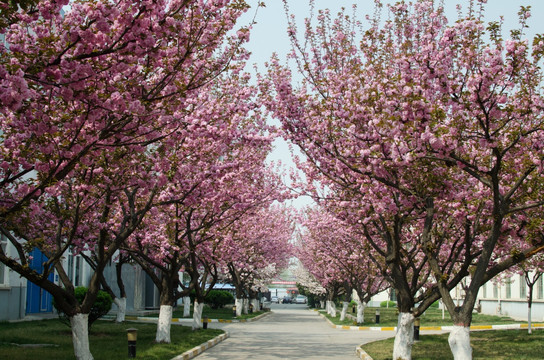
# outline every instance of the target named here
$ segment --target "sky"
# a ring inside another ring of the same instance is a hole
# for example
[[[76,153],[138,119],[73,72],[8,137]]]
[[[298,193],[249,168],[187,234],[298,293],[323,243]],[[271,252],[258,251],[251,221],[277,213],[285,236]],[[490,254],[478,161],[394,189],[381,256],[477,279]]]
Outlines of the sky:
[[[247,25],[255,15],[255,9],[259,1],[264,1],[267,7],[259,8],[255,19],[256,23],[252,30],[249,43],[247,47],[252,53],[249,63],[251,65],[256,64],[260,72],[265,72],[264,64],[269,60],[273,53],[277,53],[282,61],[290,50],[290,43],[287,34],[287,19],[282,0],[246,0],[252,7],[240,21],[239,25]],[[537,33],[544,33],[544,0],[488,0],[485,13],[487,21],[498,21],[502,15],[504,22],[504,29],[503,33],[506,37],[510,29],[517,28],[518,22],[518,12],[521,6],[531,6],[532,15],[528,22],[529,28],[526,33],[530,39]],[[374,0],[315,0],[315,10],[329,8],[332,15],[337,14],[343,6],[347,9],[350,15],[352,11],[352,4],[357,4],[357,16],[359,20],[364,21],[366,15],[374,13]],[[299,32],[303,27],[303,20],[309,16],[310,7],[309,0],[287,0],[290,13],[295,15]],[[281,139],[275,142],[275,148],[268,159],[276,161],[280,159],[287,168],[294,167],[287,143]],[[468,0],[444,0],[447,18],[452,22],[457,18],[456,4],[461,4],[465,10],[468,5]],[[295,207],[300,208],[312,203],[310,199],[302,197],[292,202]],[[384,3],[394,3],[396,0],[384,0]]]

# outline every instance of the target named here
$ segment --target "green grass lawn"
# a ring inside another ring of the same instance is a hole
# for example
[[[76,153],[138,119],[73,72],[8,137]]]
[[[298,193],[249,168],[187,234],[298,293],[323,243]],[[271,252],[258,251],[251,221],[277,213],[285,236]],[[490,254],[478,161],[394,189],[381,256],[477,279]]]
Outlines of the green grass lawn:
[[[109,321],[98,321],[92,326],[89,338],[91,351],[96,360],[114,360],[127,358],[128,348],[126,329],[133,327],[138,329],[137,352],[137,358],[155,360],[170,359],[223,333],[222,330],[212,329],[192,331],[190,327],[175,325],[171,326],[171,344],[154,344],[156,324],[132,323],[117,324]],[[74,358],[71,330],[57,319],[14,323],[0,322],[0,359],[19,360],[35,359],[42,360],[61,360]],[[12,344],[51,344],[56,346],[30,348],[17,346]]]
[[[365,310],[365,322],[358,326],[371,326],[392,327],[396,326],[398,321],[396,308],[379,308],[380,312],[380,324],[375,324],[375,313],[378,308],[368,307]],[[447,311],[446,310],[444,321],[442,318],[442,310],[434,308],[430,308],[420,318],[420,326],[451,326],[453,324]],[[519,323],[521,323],[510,318],[474,313],[472,321],[472,325],[493,325]],[[348,317],[342,322],[339,320],[340,316],[340,311],[337,311],[337,315],[335,319],[327,315],[325,311],[320,311],[323,313],[336,325],[343,325],[352,326],[356,325],[354,321]],[[350,307],[349,315],[357,315],[352,313]]]
[[[533,335],[528,335],[527,330],[504,330],[482,331],[472,331],[470,334],[473,351],[473,359],[512,360],[510,359],[523,360],[539,360],[543,359],[544,349],[544,330],[533,330]],[[420,336],[420,340],[413,345],[412,352],[412,360],[434,360],[438,359],[445,360],[453,359],[447,340],[448,334],[441,335],[424,335]],[[392,360],[393,343],[394,339],[391,339],[380,341],[367,344],[362,347],[374,360]]]
[[[230,320],[237,319],[235,320],[247,319],[252,318],[264,313],[264,311],[253,312],[252,314],[242,315],[237,317],[233,316],[232,307],[226,307],[219,309],[213,309],[207,306],[204,306],[202,317],[206,317],[210,319],[217,319]],[[174,309],[173,318],[183,318],[183,307],[178,307]],[[158,314],[147,315],[150,317],[158,317]],[[191,306],[191,313],[190,317],[194,316],[193,315],[193,309]]]

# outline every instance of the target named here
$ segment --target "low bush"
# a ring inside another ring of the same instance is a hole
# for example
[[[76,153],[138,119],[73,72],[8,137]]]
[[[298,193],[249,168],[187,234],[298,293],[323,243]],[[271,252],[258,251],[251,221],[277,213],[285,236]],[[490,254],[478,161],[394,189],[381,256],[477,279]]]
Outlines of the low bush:
[[[230,292],[221,290],[211,290],[205,299],[205,303],[213,309],[219,309],[223,307],[228,304],[234,303],[234,296]]]
[[[380,307],[386,307],[393,308],[397,306],[396,302],[392,301],[383,301],[380,303]]]

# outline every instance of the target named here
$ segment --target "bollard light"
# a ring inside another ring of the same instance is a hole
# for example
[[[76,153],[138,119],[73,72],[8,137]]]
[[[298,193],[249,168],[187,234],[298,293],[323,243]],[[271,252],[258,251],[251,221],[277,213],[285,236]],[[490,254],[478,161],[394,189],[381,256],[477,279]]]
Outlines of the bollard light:
[[[381,310],[377,309],[375,315],[375,323],[378,324],[380,323],[380,311]]]
[[[236,306],[233,306],[232,309],[233,313],[233,317],[236,317]]]
[[[356,308],[355,305],[352,305],[352,313],[355,313],[356,312]]]
[[[249,307],[249,313],[252,314],[253,312],[253,304],[250,304]]]
[[[414,340],[419,341],[420,325],[420,319],[418,318],[416,318],[414,322]]]
[[[128,330],[127,328],[128,348],[128,357],[131,358],[135,358],[136,356],[136,347],[137,333],[137,329],[133,328],[129,328]]]
[[[209,321],[207,317],[203,317],[202,321],[203,323],[203,329],[207,329],[208,323]]]

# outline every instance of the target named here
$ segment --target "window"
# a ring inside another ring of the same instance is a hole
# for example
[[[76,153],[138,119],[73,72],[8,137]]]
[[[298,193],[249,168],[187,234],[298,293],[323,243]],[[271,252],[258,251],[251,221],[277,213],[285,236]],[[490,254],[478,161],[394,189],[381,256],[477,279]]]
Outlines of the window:
[[[498,298],[498,286],[497,284],[493,284],[493,296],[494,298]]]
[[[0,286],[4,286],[8,285],[8,281],[7,274],[8,272],[6,266],[2,263],[0,263]],[[5,253],[7,248],[7,238],[2,234],[0,234],[0,244],[3,252]]]
[[[68,255],[67,274],[70,281],[71,282],[73,282],[74,272],[74,255],[70,254]]]
[[[483,293],[482,297],[485,298],[487,298],[487,283],[486,283],[482,286],[483,290]]]
[[[537,281],[537,299],[543,299],[544,297],[543,290],[543,279],[541,275]]]
[[[520,297],[521,299],[525,299],[527,296],[527,288],[525,279],[525,275],[519,275],[520,287]]]
[[[506,299],[510,299],[511,297],[511,288],[512,282],[511,278],[509,278],[505,281],[506,291]]]

